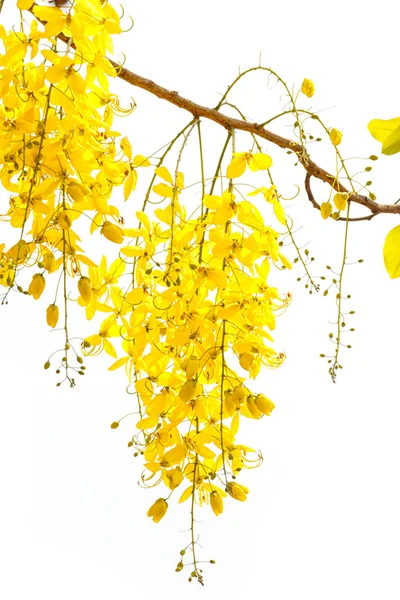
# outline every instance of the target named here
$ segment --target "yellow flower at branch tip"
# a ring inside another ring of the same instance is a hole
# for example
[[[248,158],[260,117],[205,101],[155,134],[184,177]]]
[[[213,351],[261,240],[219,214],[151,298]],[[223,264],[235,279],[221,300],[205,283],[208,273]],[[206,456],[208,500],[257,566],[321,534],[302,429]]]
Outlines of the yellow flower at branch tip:
[[[221,496],[218,492],[218,491],[215,490],[211,492],[210,497],[210,504],[213,511],[216,516],[219,516],[223,511],[223,501]]]
[[[81,277],[79,281],[78,282],[78,290],[81,296],[87,304],[90,300],[92,296],[92,288],[90,279],[87,277]]]
[[[147,512],[147,516],[152,517],[153,521],[157,523],[162,519],[166,512],[168,508],[168,504],[163,498],[159,498],[150,508]]]
[[[105,221],[102,226],[101,233],[110,241],[118,244],[122,243],[124,239],[122,229],[116,225],[115,225],[109,221]]]
[[[46,312],[46,319],[47,323],[50,327],[55,328],[58,322],[59,316],[59,311],[58,307],[54,304],[50,304]]]
[[[244,486],[233,482],[230,482],[227,486],[226,490],[230,496],[236,500],[243,502],[246,500],[249,489]]]
[[[326,219],[331,215],[332,211],[332,205],[328,202],[323,202],[321,205],[320,209],[321,215],[323,219]]]
[[[253,354],[249,352],[244,352],[239,355],[239,362],[242,368],[249,371],[255,358]]]
[[[255,398],[255,404],[256,406],[262,413],[266,415],[270,415],[273,410],[274,410],[275,406],[273,402],[264,395],[262,394],[258,394]]]
[[[309,98],[311,98],[314,94],[314,83],[311,79],[305,78],[303,81],[301,88],[301,92],[307,96]]]
[[[35,300],[39,299],[45,288],[46,282],[45,283],[45,279],[42,274],[36,273],[33,277],[28,289],[29,294],[33,296]]]
[[[338,130],[334,128],[332,128],[329,135],[332,143],[336,146],[340,144],[342,140],[342,133]]]

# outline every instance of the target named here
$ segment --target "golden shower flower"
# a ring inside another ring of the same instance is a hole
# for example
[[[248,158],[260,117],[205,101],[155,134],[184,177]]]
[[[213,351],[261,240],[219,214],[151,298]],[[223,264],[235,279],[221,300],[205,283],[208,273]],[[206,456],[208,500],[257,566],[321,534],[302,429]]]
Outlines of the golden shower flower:
[[[59,316],[59,311],[58,307],[54,304],[50,304],[46,312],[46,319],[47,323],[50,327],[55,328],[58,322]]]
[[[87,303],[91,300],[92,294],[92,288],[90,279],[87,277],[81,277],[79,281],[78,282],[78,290],[83,300]]]
[[[247,499],[248,489],[246,486],[238,484],[234,482],[230,482],[227,486],[226,490],[230,496],[236,500],[243,502]]]
[[[332,143],[336,146],[340,144],[342,140],[342,133],[338,130],[334,128],[332,128],[329,135],[330,138]]]
[[[42,274],[37,273],[33,277],[28,289],[29,294],[33,296],[35,300],[38,300],[43,292],[46,284],[45,279]]]
[[[110,241],[118,244],[122,243],[124,238],[122,229],[116,225],[106,220],[103,224],[101,229],[101,233]]]
[[[311,79],[305,78],[303,81],[301,88],[301,92],[309,98],[311,98],[314,94],[315,89],[314,87],[314,83]]]
[[[162,519],[166,512],[168,508],[168,504],[163,498],[159,498],[150,508],[147,512],[147,516],[152,517],[153,521],[157,523]]]
[[[210,495],[210,504],[213,511],[216,516],[219,516],[223,511],[223,501],[221,495],[215,490],[213,490]]]

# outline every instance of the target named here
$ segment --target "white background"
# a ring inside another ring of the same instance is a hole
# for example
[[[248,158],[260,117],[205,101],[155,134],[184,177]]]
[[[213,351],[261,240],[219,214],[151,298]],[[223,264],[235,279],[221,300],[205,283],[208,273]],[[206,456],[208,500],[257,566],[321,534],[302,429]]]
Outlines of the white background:
[[[159,495],[158,490],[144,491],[137,486],[141,466],[126,447],[135,423],[127,419],[116,432],[108,425],[132,410],[132,399],[124,393],[124,373],[107,373],[108,360],[101,357],[88,362],[88,372],[75,389],[57,388],[52,374],[43,370],[43,364],[57,343],[43,321],[45,304],[13,295],[10,305],[0,308],[1,337],[1,455],[0,542],[3,552],[0,594],[8,600],[31,598],[45,600],[147,598],[225,597],[282,600],[351,600],[355,598],[397,600],[400,595],[398,567],[400,557],[399,476],[400,463],[398,367],[399,355],[399,281],[387,278],[381,255],[385,234],[398,218],[381,216],[372,221],[352,226],[349,259],[364,258],[365,263],[347,268],[345,287],[356,313],[349,324],[357,329],[344,340],[354,346],[341,356],[345,367],[333,386],[320,353],[329,350],[327,335],[335,316],[333,297],[310,297],[295,280],[301,273],[274,279],[279,287],[294,292],[292,307],[277,321],[276,346],[288,354],[283,368],[263,376],[261,387],[277,404],[272,418],[252,423],[242,440],[262,449],[265,464],[246,478],[251,490],[246,504],[227,502],[224,515],[217,519],[206,506],[199,530],[204,559],[216,559],[217,565],[205,565],[205,588],[186,582],[188,572],[174,573],[179,551],[189,542],[187,506],[172,507],[158,526],[145,516],[147,508]],[[277,70],[287,82],[298,87],[305,76],[315,80],[316,96],[305,104],[321,111],[327,124],[344,130],[343,150],[349,157],[379,153],[379,147],[365,128],[370,119],[399,116],[398,25],[393,2],[337,1],[333,3],[264,2],[158,0],[151,2],[125,3],[126,12],[135,18],[135,28],[123,38],[120,46],[127,55],[127,67],[200,103],[213,106],[240,68],[256,65],[261,50],[264,64]],[[140,90],[129,90],[139,107],[127,126],[136,152],[150,153],[165,143],[187,120],[187,115]],[[316,257],[313,273],[324,274],[325,265],[339,266],[344,228],[338,223],[322,221],[303,194],[289,205],[299,230],[298,238]],[[399,157],[381,157],[371,173],[379,202],[394,202],[400,195],[398,181]],[[269,96],[264,78],[250,78],[235,98],[245,108],[268,111]],[[287,196],[294,192],[289,183],[303,176],[287,162]],[[1,21],[13,22],[12,0],[7,0]],[[278,163],[284,153],[268,145],[268,150]],[[132,196],[131,211],[140,207],[141,198]]]

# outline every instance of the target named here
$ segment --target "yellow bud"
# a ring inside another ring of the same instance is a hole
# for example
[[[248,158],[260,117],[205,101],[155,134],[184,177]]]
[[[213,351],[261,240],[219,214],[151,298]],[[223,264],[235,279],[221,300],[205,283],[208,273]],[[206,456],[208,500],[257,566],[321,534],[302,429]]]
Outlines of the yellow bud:
[[[71,220],[68,214],[64,211],[59,214],[58,221],[61,228],[65,230],[69,230],[71,227]]]
[[[51,253],[47,253],[43,256],[42,260],[45,271],[46,270],[50,273],[51,273],[57,270],[57,262],[53,254]]]
[[[221,495],[215,490],[213,490],[210,495],[210,504],[213,511],[216,516],[219,516],[223,511],[223,501]]]
[[[247,394],[245,388],[241,386],[236,386],[238,387],[235,387],[232,393],[232,397],[235,402],[239,405],[245,400]]]
[[[46,319],[47,323],[50,327],[55,328],[58,322],[59,316],[59,311],[58,307],[54,304],[50,304],[46,312]]]
[[[274,403],[272,401],[262,394],[258,394],[255,399],[255,403],[257,408],[264,414],[266,415],[270,415],[272,411],[275,407]]]
[[[152,517],[153,521],[157,523],[162,519],[166,512],[168,508],[168,504],[163,498],[159,498],[150,508],[147,513],[147,516]]]
[[[33,277],[28,289],[29,294],[33,296],[35,300],[39,299],[45,288],[46,282],[45,283],[45,279],[42,274],[36,273]]]
[[[118,244],[122,243],[124,238],[122,229],[109,221],[105,221],[102,226],[101,233],[110,241]]]
[[[255,419],[259,419],[262,415],[262,414],[261,410],[257,407],[254,396],[249,396],[246,401],[248,410]]]
[[[183,480],[183,474],[181,470],[177,468],[176,468],[163,472],[165,473],[166,483],[171,490],[173,490],[178,487]]]
[[[348,194],[346,193],[338,193],[334,195],[333,200],[334,203],[336,207],[339,211],[341,211],[345,209],[347,204]]]
[[[306,77],[303,81],[301,88],[301,92],[307,96],[309,98],[311,98],[314,94],[314,85],[313,81],[307,78]]]
[[[332,128],[329,135],[332,143],[336,146],[340,144],[342,140],[342,133],[338,130],[334,128]]]
[[[179,398],[184,402],[190,401],[194,396],[196,391],[196,382],[193,379],[187,380],[184,385],[183,385],[179,393]]]
[[[78,282],[78,290],[81,296],[87,304],[90,300],[92,296],[92,291],[91,282],[89,278],[87,277],[81,277]]]
[[[230,496],[236,500],[240,501],[242,502],[246,500],[247,496],[248,490],[245,486],[237,484],[238,483],[230,482],[227,487],[226,490]]]
[[[321,205],[320,209],[321,215],[323,219],[326,219],[331,215],[332,211],[332,205],[328,202],[323,202]]]
[[[253,362],[255,357],[252,353],[248,352],[244,352],[239,355],[239,362],[243,369],[247,370],[249,371]]]
[[[224,392],[224,408],[228,416],[232,416],[237,408],[236,402],[233,399],[233,395],[231,390],[229,390]]]

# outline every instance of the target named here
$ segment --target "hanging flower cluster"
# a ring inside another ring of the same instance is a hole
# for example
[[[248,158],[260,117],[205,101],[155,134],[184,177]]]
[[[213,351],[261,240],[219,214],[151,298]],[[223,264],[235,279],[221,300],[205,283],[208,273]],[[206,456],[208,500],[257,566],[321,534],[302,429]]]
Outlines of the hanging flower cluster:
[[[275,406],[263,391],[252,388],[262,368],[276,369],[285,358],[272,347],[276,315],[285,310],[291,299],[267,283],[271,265],[284,269],[292,266],[280,250],[279,235],[290,231],[277,188],[271,178],[272,157],[261,151],[235,152],[222,176],[225,146],[208,193],[203,172],[201,202],[190,210],[183,200],[186,179],[178,167],[187,138],[200,123],[196,118],[175,138],[156,166],[142,210],[136,211],[136,221],[127,225],[112,201],[114,188],[121,186],[126,201],[136,186],[138,168],[152,165],[146,157],[133,154],[130,141],[113,126],[114,116],[130,115],[135,105],[124,110],[108,85],[118,69],[105,55],[113,51],[112,35],[121,33],[120,18],[107,0],[76,0],[66,8],[35,6],[32,0],[17,0],[23,15],[21,30],[7,32],[0,24],[0,38],[3,48],[0,60],[0,178],[9,198],[2,200],[1,217],[9,226],[13,242],[0,244],[0,282],[5,302],[11,290],[39,299],[53,276],[55,293],[43,316],[50,328],[56,328],[62,315],[65,339],[60,367],[72,387],[75,373],[84,374],[83,359],[72,346],[68,328],[68,312],[74,296],[90,321],[99,312],[107,315],[96,332],[82,341],[83,356],[106,353],[115,359],[109,370],[125,369],[129,382],[128,390],[136,396],[138,419],[129,447],[144,458],[143,486],[164,485],[162,495],[150,506],[147,515],[158,523],[166,513],[171,496],[179,502],[191,501],[192,577],[202,580],[195,553],[194,506],[208,504],[216,516],[222,514],[226,497],[245,502],[249,489],[238,480],[241,470],[261,464],[261,454],[237,439],[241,418],[257,420],[270,415]],[[119,256],[108,265],[104,255],[98,265],[86,254],[77,229],[103,236],[110,248],[119,247]],[[267,185],[242,196],[234,182],[248,170],[265,172]],[[169,150],[182,135],[184,142],[172,173],[163,162]],[[263,212],[253,202],[254,195],[271,206],[277,229],[264,222]],[[308,98],[314,94],[313,82],[305,78],[301,90]],[[333,201],[340,212],[346,208],[347,197],[337,193]],[[341,140],[341,133],[333,128],[329,134],[335,147]],[[149,210],[149,198],[158,198],[159,208]],[[221,181],[221,193],[215,194],[216,180]],[[332,212],[322,205],[323,218]],[[25,286],[24,272],[31,273]],[[71,350],[77,364],[71,364]],[[178,572],[185,566],[180,559]]]

